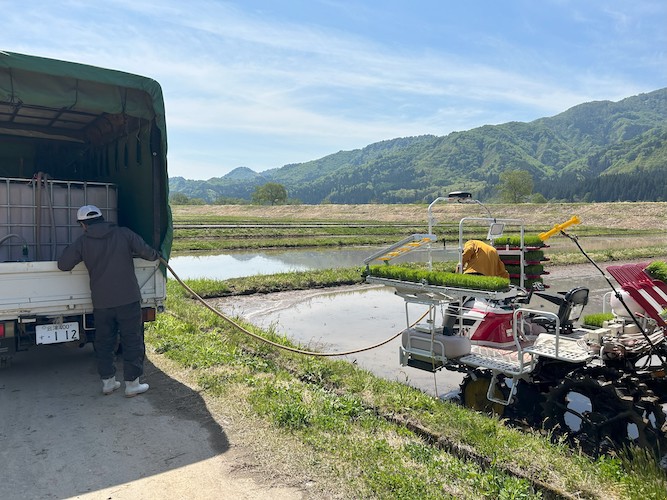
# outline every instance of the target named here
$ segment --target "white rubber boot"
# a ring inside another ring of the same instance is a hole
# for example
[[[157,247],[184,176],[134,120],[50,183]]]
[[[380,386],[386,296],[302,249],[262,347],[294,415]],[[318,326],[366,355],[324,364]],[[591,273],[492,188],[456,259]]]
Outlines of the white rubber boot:
[[[108,395],[112,393],[119,388],[120,388],[121,384],[119,381],[116,381],[115,376],[107,379],[102,379],[103,386],[102,391],[104,395]]]
[[[131,381],[125,381],[125,397],[133,397],[137,395],[145,392],[149,389],[149,385],[144,383],[139,383],[139,376],[135,380]]]

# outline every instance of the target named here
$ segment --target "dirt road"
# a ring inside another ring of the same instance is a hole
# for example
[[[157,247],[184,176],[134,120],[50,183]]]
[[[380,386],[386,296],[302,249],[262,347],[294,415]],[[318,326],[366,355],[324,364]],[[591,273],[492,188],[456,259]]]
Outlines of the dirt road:
[[[296,488],[275,486],[259,473],[237,472],[240,464],[252,459],[252,454],[230,441],[224,428],[208,410],[200,395],[167,375],[150,363],[146,363],[146,381],[152,385],[148,393],[134,398],[124,398],[121,390],[109,396],[102,396],[90,344],[83,349],[61,345],[44,347],[16,355],[12,368],[0,371],[0,459],[2,473],[0,498],[7,500],[80,498],[85,499],[254,499],[258,498],[289,499],[303,498],[303,492]]]

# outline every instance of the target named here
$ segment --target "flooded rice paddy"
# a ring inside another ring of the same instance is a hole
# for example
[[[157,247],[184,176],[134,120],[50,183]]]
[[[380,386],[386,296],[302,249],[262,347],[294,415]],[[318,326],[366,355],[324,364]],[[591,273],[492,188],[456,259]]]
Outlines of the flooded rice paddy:
[[[272,274],[296,271],[362,266],[365,258],[377,251],[381,247],[364,247],[362,248],[343,248],[233,251],[205,254],[176,255],[170,259],[170,264],[182,279],[205,278],[221,280],[248,276]],[[626,248],[634,248],[661,245],[667,247],[667,235],[663,237],[634,236],[594,237],[583,237],[578,240],[586,251]],[[432,260],[437,261],[456,261],[458,257],[458,242],[447,241],[445,248],[440,242],[432,246]],[[576,246],[569,239],[560,237],[549,240],[546,253],[577,252]],[[418,251],[397,259],[395,263],[403,260],[427,262],[428,258],[427,251]]]
[[[334,290],[301,292],[281,292],[262,297],[240,297],[220,299],[215,301],[217,307],[229,314],[241,316],[250,321],[265,328],[271,328],[304,346],[322,352],[343,352],[356,350],[382,342],[406,328],[404,301],[393,294],[393,289],[387,287],[365,286],[350,286]],[[442,394],[457,389],[462,377],[458,374],[433,374],[407,367],[401,367],[398,362],[400,338],[396,339],[376,349],[340,357],[356,364],[382,378],[404,382],[433,394]]]
[[[274,274],[287,272],[362,266],[364,259],[380,249],[379,247],[362,247],[364,248],[341,249],[337,248],[331,249],[272,250],[256,251],[234,251],[210,255],[184,255],[171,258],[170,265],[182,279],[206,278],[222,280],[226,279],[258,275]],[[432,259],[437,260],[458,260],[457,248],[445,249],[440,247],[432,251]],[[428,258],[427,252],[414,252],[409,256],[401,257],[395,261],[405,260],[426,262]]]

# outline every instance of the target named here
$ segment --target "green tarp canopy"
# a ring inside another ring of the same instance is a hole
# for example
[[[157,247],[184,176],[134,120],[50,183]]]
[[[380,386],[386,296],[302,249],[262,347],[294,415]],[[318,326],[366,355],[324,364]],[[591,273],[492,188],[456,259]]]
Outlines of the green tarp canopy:
[[[163,255],[169,256],[172,238],[172,221],[168,203],[167,140],[164,103],[161,86],[153,79],[123,72],[70,62],[0,51],[0,136],[25,142],[30,140],[73,145],[88,155],[88,165],[78,165],[70,171],[60,169],[60,165],[49,165],[59,177],[69,176],[81,180],[116,183],[119,187],[119,209],[124,211],[118,219],[137,231],[149,242],[159,245]],[[128,154],[128,138],[134,135],[141,144],[132,155]],[[108,168],[109,157],[123,164],[123,168]],[[93,158],[98,160],[103,157],[106,163],[103,168],[93,165]],[[152,220],[145,216],[152,213]]]

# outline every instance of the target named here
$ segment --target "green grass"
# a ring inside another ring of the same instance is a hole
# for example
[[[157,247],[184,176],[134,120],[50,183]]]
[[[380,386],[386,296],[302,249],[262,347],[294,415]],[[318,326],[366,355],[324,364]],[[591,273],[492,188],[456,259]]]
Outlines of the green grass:
[[[632,248],[625,248],[590,251],[587,253],[596,263],[643,259],[654,259],[657,257],[664,257],[667,251],[663,246],[648,246],[650,247]],[[550,260],[547,265],[565,265],[585,263],[589,262],[581,252],[563,252],[559,253],[547,253]]]
[[[234,239],[218,238],[195,238],[175,239],[172,248],[173,252],[189,252],[198,251],[205,252],[223,250],[282,248],[315,248],[340,247],[379,246],[395,242],[400,237],[392,236],[357,236],[337,235],[339,236],[297,238],[293,237],[273,238],[238,238]]]
[[[262,420],[280,438],[277,442],[289,442],[306,450],[319,471],[325,470],[328,478],[321,479],[346,494],[345,498],[541,498],[545,496],[544,488],[585,498],[660,498],[656,492],[665,491],[665,476],[632,460],[605,458],[597,461],[571,452],[568,448],[536,433],[525,433],[508,427],[498,420],[437,399],[398,382],[380,379],[346,361],[303,356],[281,351],[246,336],[206,309],[181,296],[176,282],[169,280],[167,307],[171,314],[162,314],[147,328],[146,337],[150,350],[177,362],[197,381],[201,391],[222,407],[232,406],[252,419]],[[244,324],[267,338],[287,344],[286,339]],[[633,477],[641,470],[641,480]]]
[[[270,293],[279,291],[300,290],[362,283],[364,279],[362,275],[362,267],[357,268],[346,268],[288,272],[269,275],[259,275],[242,278],[234,278],[223,281],[203,278],[186,280],[187,284],[199,295],[205,298],[210,298],[234,295],[245,295],[259,293]],[[187,296],[187,291],[179,287],[172,290],[179,297]]]

